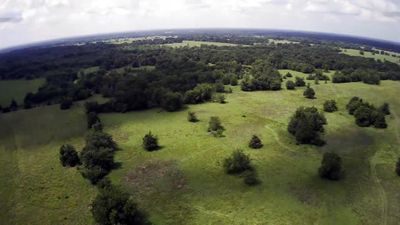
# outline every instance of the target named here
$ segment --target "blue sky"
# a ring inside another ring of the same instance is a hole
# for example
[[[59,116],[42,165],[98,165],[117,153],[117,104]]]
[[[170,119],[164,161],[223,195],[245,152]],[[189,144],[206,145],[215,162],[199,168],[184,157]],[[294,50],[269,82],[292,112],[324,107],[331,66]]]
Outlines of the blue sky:
[[[33,42],[58,38],[91,34],[127,31],[178,28],[266,28],[314,31],[355,35],[383,39],[400,42],[400,0],[0,0],[0,48]]]

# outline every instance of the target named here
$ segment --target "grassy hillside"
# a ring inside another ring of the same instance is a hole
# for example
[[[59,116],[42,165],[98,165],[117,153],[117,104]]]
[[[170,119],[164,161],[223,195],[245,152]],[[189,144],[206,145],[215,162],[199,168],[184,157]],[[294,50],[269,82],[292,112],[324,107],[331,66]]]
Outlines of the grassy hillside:
[[[359,83],[337,84],[311,84],[316,91],[317,99],[309,100],[302,96],[303,88],[292,91],[283,90],[278,92],[241,92],[238,86],[233,88],[233,94],[227,94],[227,104],[209,103],[191,106],[179,112],[169,113],[157,109],[121,114],[101,114],[106,132],[112,134],[122,150],[117,152],[116,161],[121,163],[121,167],[111,173],[110,177],[115,184],[119,184],[132,194],[142,208],[148,212],[151,219],[156,225],[175,224],[193,225],[202,224],[270,224],[369,225],[382,224],[393,225],[398,223],[397,213],[400,209],[398,190],[400,186],[400,180],[394,172],[394,165],[399,153],[400,137],[398,131],[400,124],[396,113],[400,113],[400,103],[397,97],[400,93],[400,82],[384,81],[379,87]],[[82,146],[85,129],[84,113],[81,106],[75,106],[69,111],[60,111],[56,105],[0,115],[1,127],[0,146],[1,162],[0,177],[2,184],[0,194],[6,203],[1,205],[0,217],[9,224],[93,224],[88,207],[95,193],[94,188],[74,169],[61,168],[58,158],[58,147],[64,143],[73,143],[79,150]],[[333,98],[338,102],[339,112],[327,113],[326,139],[328,144],[321,148],[311,146],[297,145],[286,129],[289,118],[298,106],[315,106],[321,109],[324,101]],[[389,102],[394,113],[386,119],[390,127],[385,130],[357,127],[352,116],[346,114],[345,105],[352,96],[359,96],[375,104]],[[238,147],[250,154],[262,184],[254,187],[247,187],[239,177],[225,175],[220,162]],[[317,172],[324,151],[335,151],[343,157],[346,178],[337,182],[321,180]],[[216,138],[206,133],[209,116],[219,116],[226,129],[224,138]],[[150,131],[158,136],[162,149],[155,152],[147,152],[142,149],[141,143],[143,135]],[[265,146],[258,150],[248,149],[247,144],[253,134],[260,135]],[[197,124],[186,122],[187,110],[196,112],[200,120]]]
[[[19,103],[23,103],[23,100],[25,96],[28,92],[36,92],[37,90],[45,81],[44,79],[35,79],[33,80],[0,80],[0,105],[4,106],[8,106],[9,105],[11,100],[14,99]]]
[[[378,54],[373,55],[371,52],[364,52],[364,56],[360,54],[360,50],[352,49],[342,49],[342,53],[347,55],[354,56],[364,57],[368,58],[372,58],[376,60],[380,60],[382,61],[386,60],[395,63],[400,64],[400,58],[396,57],[395,57],[391,54],[395,54],[398,55],[398,53],[390,53],[390,55],[386,55]]]

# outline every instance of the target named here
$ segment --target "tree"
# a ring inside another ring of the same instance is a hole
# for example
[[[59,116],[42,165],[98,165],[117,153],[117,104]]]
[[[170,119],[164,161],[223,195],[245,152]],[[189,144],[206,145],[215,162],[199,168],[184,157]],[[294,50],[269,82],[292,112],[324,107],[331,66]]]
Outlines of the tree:
[[[315,93],[314,89],[308,86],[303,93],[303,96],[307,97],[305,98],[314,99],[315,97]]]
[[[198,122],[198,119],[195,112],[193,112],[189,111],[187,117],[188,121],[191,122]]]
[[[224,104],[226,103],[225,96],[226,95],[220,94],[216,94],[214,97],[215,101],[219,103]]]
[[[251,170],[252,168],[250,164],[250,160],[251,161],[249,156],[245,154],[241,150],[237,150],[232,153],[230,157],[226,158],[223,163],[223,166],[227,174],[238,174],[243,172],[247,170]]]
[[[295,83],[293,81],[289,80],[286,82],[286,86],[287,90],[294,90],[295,88]]]
[[[341,158],[337,154],[329,152],[325,153],[324,153],[320,168],[319,169],[319,174],[321,178],[325,179],[334,180],[338,180],[340,179],[343,172],[342,171],[342,162]]]
[[[400,157],[396,163],[396,169],[395,170],[398,176],[400,176]]]
[[[80,160],[78,156],[77,152],[73,146],[68,144],[65,144],[60,147],[60,159],[61,163],[64,167],[69,166],[69,167],[73,167],[80,164]]]
[[[388,103],[382,103],[384,104],[377,109],[385,115],[389,115],[391,114],[390,111],[390,107]]]
[[[258,149],[263,147],[262,141],[261,140],[258,136],[254,135],[253,135],[249,143],[249,147],[254,149]]]
[[[60,105],[60,109],[63,110],[69,109],[73,104],[73,102],[71,98],[64,98],[61,103]]]
[[[216,83],[215,84],[215,91],[218,93],[223,93],[225,92],[225,88],[223,83],[219,82],[218,82]]]
[[[161,107],[167,111],[172,112],[172,111],[176,111],[182,108],[183,104],[182,95],[178,93],[177,93],[170,92],[166,93],[161,102]]]
[[[16,111],[18,108],[18,103],[14,100],[16,99],[12,99],[11,103],[10,104],[9,109],[12,111]]]
[[[90,112],[86,114],[87,116],[87,128],[89,129],[93,127],[93,125],[99,122],[101,123],[100,118],[98,117],[96,112]]]
[[[377,110],[375,111],[374,111],[372,115],[373,119],[373,124],[375,128],[379,128],[384,129],[388,127],[386,126],[388,126],[386,122],[385,115],[381,112]]]
[[[312,144],[320,146],[326,143],[321,139],[320,134],[324,132],[323,126],[327,124],[326,119],[323,114],[319,113],[317,108],[313,107],[303,108],[305,107],[299,107],[296,111],[290,120],[288,127],[288,132],[293,135],[294,135],[298,143],[303,144]]]
[[[325,112],[334,112],[338,110],[336,103],[336,101],[334,100],[327,100],[326,102],[325,100],[323,107]]]
[[[102,225],[145,225],[150,224],[146,216],[143,212],[139,210],[137,206],[133,201],[133,200],[127,193],[123,192],[115,187],[108,185],[107,184],[106,188],[101,188],[98,194],[92,203],[91,211],[95,221]]]
[[[233,86],[237,86],[238,84],[238,79],[236,77],[232,77],[230,81],[230,85]]]
[[[161,147],[158,144],[158,138],[150,132],[144,136],[143,141],[143,146],[146,150],[151,151],[153,151],[158,149]]]
[[[351,116],[352,115],[353,115],[355,111],[358,107],[362,105],[363,101],[361,98],[357,97],[353,97],[346,106],[346,108]]]
[[[355,120],[357,125],[361,127],[367,127],[374,123],[373,118],[373,114],[374,110],[366,104],[363,104],[357,108],[354,112],[354,114]]]
[[[305,82],[303,78],[297,77],[295,77],[295,85],[298,87],[304,87],[305,86]]]
[[[107,133],[99,131],[92,131],[94,132],[89,132],[87,136],[86,137],[86,146],[93,147],[97,149],[102,148],[108,148],[114,151],[118,148],[116,143],[113,139],[111,135]]]
[[[209,125],[208,130],[208,132],[212,133],[213,135],[217,137],[221,137],[224,130],[225,130],[223,126],[222,127],[221,122],[219,118],[220,117],[210,117]]]

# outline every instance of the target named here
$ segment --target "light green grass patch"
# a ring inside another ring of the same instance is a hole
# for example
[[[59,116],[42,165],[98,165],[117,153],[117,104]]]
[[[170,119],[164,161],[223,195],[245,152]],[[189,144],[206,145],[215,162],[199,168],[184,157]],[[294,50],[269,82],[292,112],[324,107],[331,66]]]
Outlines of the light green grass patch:
[[[176,43],[166,44],[163,46],[167,46],[175,48],[182,47],[201,47],[201,45],[205,45],[220,46],[237,46],[237,44],[227,43],[218,42],[204,41],[193,41],[185,40],[180,43]]]
[[[341,49],[341,53],[344,54],[351,56],[355,56],[368,58],[372,58],[376,60],[387,61],[395,63],[400,64],[400,58],[392,56],[392,54],[388,55],[384,55],[378,54],[373,55],[371,52],[365,51],[364,50],[364,55],[362,55],[360,54],[360,50],[352,49]]]
[[[33,93],[37,91],[39,87],[43,85],[45,83],[45,79],[34,79],[32,80],[0,80],[0,105],[4,106],[8,106],[10,103],[12,99],[14,99],[19,103],[23,103],[24,98],[27,93],[31,92]]]

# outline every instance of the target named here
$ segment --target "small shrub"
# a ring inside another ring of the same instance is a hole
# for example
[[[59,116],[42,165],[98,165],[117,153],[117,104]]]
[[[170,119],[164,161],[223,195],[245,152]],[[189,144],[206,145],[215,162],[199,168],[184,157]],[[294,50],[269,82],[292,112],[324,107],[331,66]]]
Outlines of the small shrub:
[[[384,103],[383,105],[378,108],[378,110],[384,114],[384,115],[388,115],[392,114],[390,112],[390,107],[388,103]]]
[[[295,77],[295,85],[298,87],[304,87],[306,85],[304,79],[299,77]]]
[[[155,136],[150,132],[144,136],[143,141],[143,146],[145,149],[149,151],[153,151],[159,149],[160,146],[158,144],[158,138]]]
[[[249,156],[245,154],[241,150],[237,150],[232,153],[232,155],[224,160],[223,165],[224,168],[227,174],[238,174],[243,172],[247,170],[251,170],[252,168],[250,164],[250,160]]]
[[[61,163],[64,167],[69,166],[69,167],[73,167],[80,164],[80,160],[77,152],[73,146],[68,144],[65,144],[61,146],[60,151],[60,159]]]
[[[219,117],[210,117],[209,125],[208,130],[208,132],[212,133],[214,136],[221,137],[224,130],[225,130],[224,128],[221,124]]]
[[[324,153],[320,168],[319,169],[319,174],[321,178],[325,179],[334,180],[338,180],[341,178],[342,172],[342,161],[340,157],[336,154],[327,152],[329,153]]]
[[[250,171],[244,175],[244,180],[243,180],[246,185],[250,186],[254,186],[259,184],[260,182],[260,181],[257,176],[256,172],[253,170],[251,171]]]
[[[262,141],[261,140],[258,136],[254,135],[253,135],[249,143],[249,147],[254,149],[258,149],[263,147]]]
[[[323,107],[325,112],[334,112],[338,110],[336,103],[336,101],[332,100],[327,100],[326,102],[325,100]]]
[[[286,82],[286,86],[287,90],[294,90],[296,85],[295,84],[293,81],[290,80]]]
[[[309,99],[314,99],[315,97],[315,92],[313,88],[309,87],[307,87],[303,93],[303,96]]]
[[[195,112],[190,112],[189,110],[187,117],[188,121],[191,122],[197,122],[199,121],[197,117]]]
[[[225,96],[222,94],[216,94],[214,97],[214,101],[218,102],[219,103],[224,104],[226,103]]]

